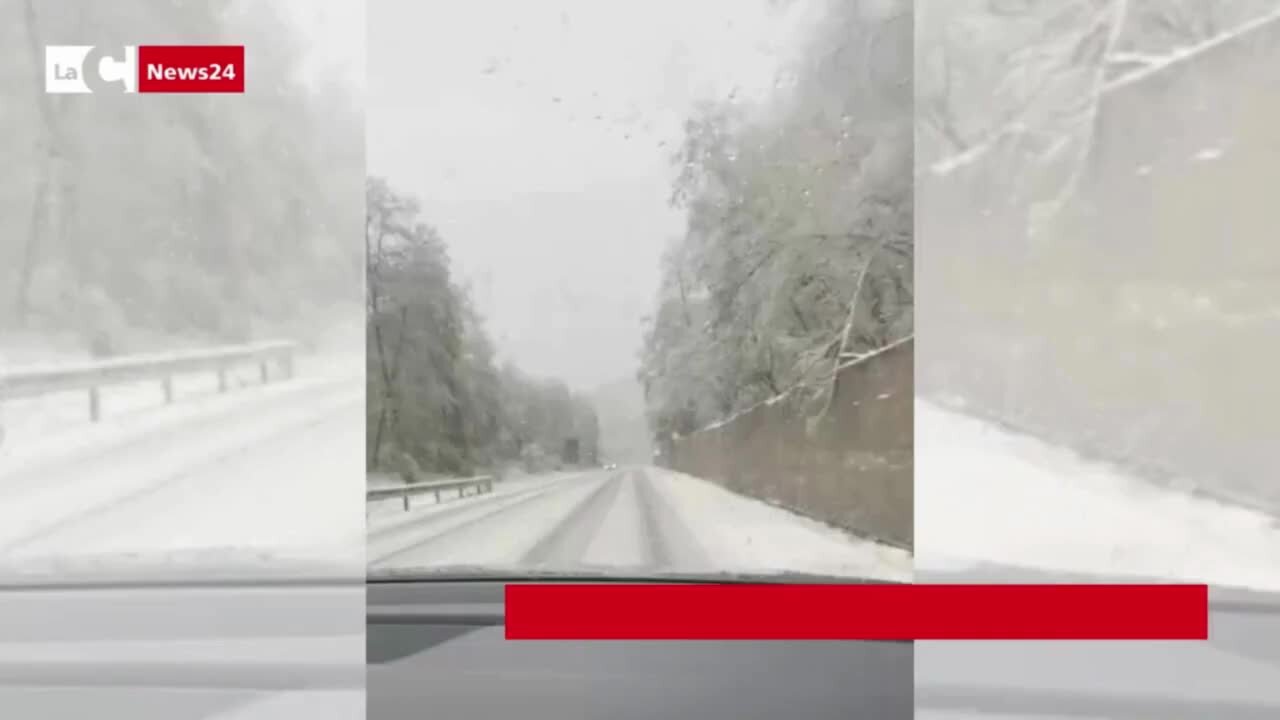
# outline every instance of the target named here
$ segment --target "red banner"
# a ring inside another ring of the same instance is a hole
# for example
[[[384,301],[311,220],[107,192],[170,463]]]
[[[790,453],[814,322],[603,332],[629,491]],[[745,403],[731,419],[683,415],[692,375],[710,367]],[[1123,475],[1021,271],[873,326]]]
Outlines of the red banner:
[[[1137,639],[1203,640],[1208,638],[1208,588],[1204,585],[1028,585],[994,584],[977,585],[891,584],[828,585],[644,584],[514,584],[506,587],[506,638],[522,640],[540,639],[711,640],[738,639],[799,640],[1017,640],[1051,639],[1094,640]]]
[[[244,93],[244,46],[138,46],[137,91],[141,93]]]

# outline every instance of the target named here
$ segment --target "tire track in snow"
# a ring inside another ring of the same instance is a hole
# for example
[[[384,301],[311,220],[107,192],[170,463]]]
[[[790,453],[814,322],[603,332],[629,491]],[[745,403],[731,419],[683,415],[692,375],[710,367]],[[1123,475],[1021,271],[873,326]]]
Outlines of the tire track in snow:
[[[22,547],[19,553],[49,556],[86,552],[149,553],[169,548],[179,550],[201,547],[239,547],[291,552],[313,552],[324,546],[363,556],[363,523],[357,506],[350,502],[358,498],[360,472],[364,461],[359,439],[365,431],[357,413],[362,404],[357,397],[350,404],[267,442],[258,443],[239,454],[196,467],[171,482],[125,496],[81,515],[77,520]]]
[[[173,512],[181,506],[171,502],[174,496],[188,490],[192,483],[207,482],[210,473],[250,457],[256,458],[263,449],[302,433],[318,432],[320,428],[340,426],[345,422],[342,413],[355,411],[360,405],[353,404],[347,408],[339,408],[334,413],[280,429],[254,445],[223,454],[178,473],[112,498],[74,514],[63,517],[21,537],[13,539],[0,547],[0,554],[43,552],[41,548],[66,544],[73,538],[80,538],[86,542],[71,544],[83,547],[95,538],[100,542],[134,530],[127,517],[150,505],[153,513]],[[230,483],[242,478],[228,477]]]
[[[580,502],[532,548],[523,557],[520,563],[538,567],[553,565],[573,566],[578,565],[588,546],[599,530],[610,508],[616,500],[621,488],[624,475],[620,473],[613,476]]]
[[[174,456],[157,460],[156,466],[141,470],[142,480],[129,483],[95,501],[77,503],[67,500],[57,501],[57,493],[72,490],[72,483],[56,483],[33,494],[46,508],[55,507],[54,513],[29,529],[6,539],[0,545],[0,555],[12,553],[55,538],[60,534],[119,510],[182,483],[191,477],[257,450],[284,437],[333,421],[334,415],[349,411],[355,396],[347,391],[334,400],[333,396],[323,396],[304,405],[270,409],[269,413],[277,413],[277,417],[263,413],[263,407],[256,408],[259,425],[252,436],[242,437],[238,434],[244,425],[236,425],[237,432],[220,434],[215,441],[205,440],[200,452],[181,458]],[[79,466],[74,486],[85,486],[102,477]],[[145,447],[139,439],[126,445],[130,450],[141,451]],[[198,423],[194,429],[205,430],[205,423]],[[104,461],[118,462],[117,458],[107,456]],[[172,446],[168,443],[154,443],[150,446]],[[160,439],[172,442],[172,437],[162,435]]]
[[[84,467],[108,458],[114,465],[140,458],[149,460],[157,446],[182,449],[188,444],[183,441],[203,435],[217,435],[229,427],[240,427],[237,419],[291,410],[306,412],[330,405],[334,396],[347,393],[351,380],[344,378],[284,380],[249,390],[244,394],[220,394],[200,399],[204,406],[194,410],[180,404],[158,408],[128,419],[123,431],[109,432],[116,427],[109,421],[87,429],[87,438],[52,438],[57,442],[56,449],[38,448],[33,452],[19,452],[16,457],[0,456],[0,494],[18,496],[27,490],[44,491],[53,483],[75,484],[84,481]]]
[[[698,572],[715,572],[715,567],[710,563],[708,554],[697,540],[696,536],[683,522],[662,496],[643,469],[636,469],[633,475],[637,501],[639,505],[652,565],[667,571]]]
[[[433,515],[428,521],[417,526],[414,530],[430,529],[434,526],[445,525],[425,535],[419,535],[416,531],[414,540],[389,552],[382,553],[368,561],[370,567],[386,564],[394,559],[418,552],[435,544],[445,541],[461,532],[473,529],[494,519],[526,508],[532,503],[577,487],[591,478],[573,477],[554,483],[550,486],[530,493],[517,495],[514,500],[509,496],[502,497],[506,502],[493,509],[455,523],[442,522]],[[457,508],[458,512],[450,512],[449,517],[465,516],[464,511],[471,511],[475,509],[475,504],[470,504],[465,508]]]
[[[440,507],[441,503],[427,507],[427,512],[414,516],[412,510],[407,513],[410,517],[385,524],[368,532],[368,541],[386,542],[401,534],[411,535],[429,524],[473,511],[478,507],[490,506],[521,498],[539,495],[552,490],[561,483],[580,479],[580,476],[574,476],[531,488],[505,493],[496,492],[469,500],[462,500],[450,506]]]

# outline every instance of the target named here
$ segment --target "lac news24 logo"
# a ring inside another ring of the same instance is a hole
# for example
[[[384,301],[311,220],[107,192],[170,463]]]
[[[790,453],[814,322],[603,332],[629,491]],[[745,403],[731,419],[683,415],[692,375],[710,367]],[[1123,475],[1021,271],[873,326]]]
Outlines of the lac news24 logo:
[[[45,46],[45,89],[50,93],[244,93],[244,46],[122,46],[78,46]]]

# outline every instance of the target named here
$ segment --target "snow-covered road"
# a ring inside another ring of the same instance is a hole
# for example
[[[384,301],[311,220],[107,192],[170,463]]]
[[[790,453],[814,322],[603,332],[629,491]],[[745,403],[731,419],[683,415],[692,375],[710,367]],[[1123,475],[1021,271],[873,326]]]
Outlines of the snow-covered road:
[[[107,415],[101,423],[54,425],[41,435],[23,433],[0,454],[0,566],[32,559],[110,553],[154,554],[195,549],[236,548],[332,560],[363,554],[364,433],[361,364],[354,362],[313,363],[297,379],[245,388],[224,394],[198,392],[170,405],[140,403],[130,410]],[[19,415],[17,425],[32,428],[38,418]]]
[[[10,439],[0,450],[0,569],[57,559],[129,554],[145,557],[204,550],[230,549],[379,567],[492,567],[623,571],[638,574],[797,573],[910,580],[911,556],[905,551],[858,539],[821,523],[691,477],[648,466],[506,479],[490,493],[433,503],[423,498],[406,513],[396,500],[366,506],[363,356],[307,359],[294,379],[261,385],[249,382],[226,393],[218,393],[204,377],[178,383],[176,402],[166,405],[156,382],[110,389],[102,422],[88,422],[82,394],[44,397],[5,406]]]
[[[371,568],[420,569],[479,568],[510,570],[603,571],[633,575],[744,573],[799,573],[904,580],[911,579],[911,557],[905,551],[862,540],[808,518],[729,491],[700,479],[652,467],[639,467],[527,478],[499,483],[493,492],[395,512],[384,508],[370,515],[367,553]]]

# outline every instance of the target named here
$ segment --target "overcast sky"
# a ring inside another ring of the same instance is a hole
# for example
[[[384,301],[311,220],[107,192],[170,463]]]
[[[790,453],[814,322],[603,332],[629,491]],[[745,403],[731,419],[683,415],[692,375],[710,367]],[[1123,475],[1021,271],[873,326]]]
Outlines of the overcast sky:
[[[653,304],[662,244],[682,229],[682,217],[668,207],[672,173],[669,158],[680,139],[679,130],[695,98],[727,95],[736,87],[739,97],[762,96],[773,86],[778,63],[789,57],[810,10],[801,2],[773,11],[765,0],[645,0],[641,2],[485,0],[448,4],[374,0],[368,3],[367,114],[368,169],[422,200],[426,220],[438,228],[449,246],[456,272],[469,285],[500,351],[529,373],[560,377],[581,390],[634,374],[640,341],[640,321]]]
[[[258,2],[269,2],[293,25],[303,39],[307,55],[305,65],[311,80],[336,76],[358,98],[365,86],[366,52],[366,3],[362,0],[250,0]]]

